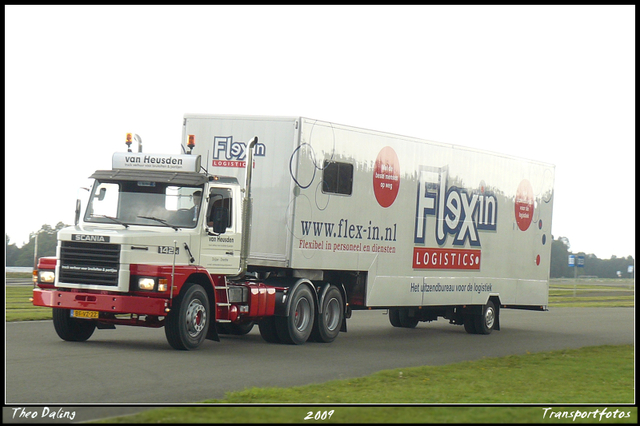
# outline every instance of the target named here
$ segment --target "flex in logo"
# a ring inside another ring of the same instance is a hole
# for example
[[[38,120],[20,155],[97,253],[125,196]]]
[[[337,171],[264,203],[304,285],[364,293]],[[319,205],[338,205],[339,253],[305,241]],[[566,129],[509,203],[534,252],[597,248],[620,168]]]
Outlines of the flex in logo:
[[[417,269],[480,269],[481,256],[479,230],[496,230],[497,222],[498,204],[494,195],[483,190],[473,191],[448,185],[448,168],[420,166],[417,193],[414,243],[424,245],[427,240],[427,231],[433,229],[437,246],[444,246],[449,235],[453,236],[452,246],[463,246],[467,244],[478,249],[414,247],[413,260],[413,267]]]
[[[245,166],[246,152],[246,142],[241,142],[233,141],[233,136],[215,136],[213,144],[213,155],[212,166],[221,167],[235,167],[244,168]],[[266,156],[266,146],[258,141],[254,149],[254,156]]]

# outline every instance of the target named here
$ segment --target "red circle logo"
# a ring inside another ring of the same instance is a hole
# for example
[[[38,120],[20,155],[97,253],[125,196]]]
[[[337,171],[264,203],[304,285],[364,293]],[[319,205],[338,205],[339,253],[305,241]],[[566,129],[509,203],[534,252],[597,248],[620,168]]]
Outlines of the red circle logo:
[[[387,146],[382,149],[378,155],[375,163],[373,177],[373,187],[375,196],[379,204],[385,208],[391,206],[397,197],[400,183],[400,174],[398,157],[393,149]]]
[[[532,221],[534,209],[533,189],[529,181],[525,179],[521,181],[516,192],[515,205],[515,219],[520,230],[525,231],[528,229]]]

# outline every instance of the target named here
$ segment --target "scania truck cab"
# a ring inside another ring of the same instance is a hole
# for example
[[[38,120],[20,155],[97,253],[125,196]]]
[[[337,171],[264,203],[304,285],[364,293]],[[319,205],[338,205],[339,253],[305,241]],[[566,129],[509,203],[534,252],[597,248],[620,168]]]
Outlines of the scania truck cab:
[[[207,337],[217,340],[217,331],[244,335],[253,325],[253,320],[273,313],[275,290],[266,291],[263,285],[248,282],[232,288],[227,278],[243,278],[245,270],[241,265],[243,222],[250,221],[250,201],[245,199],[244,218],[242,212],[242,196],[249,193],[246,186],[242,188],[236,178],[218,177],[202,171],[200,155],[164,155],[126,152],[113,154],[113,170],[98,170],[91,177],[94,181],[84,214],[79,204],[76,214],[76,225],[59,231],[57,262],[41,261],[41,272],[55,265],[55,288],[45,285],[34,290],[34,305],[53,307],[53,322],[58,335],[65,340],[80,341],[88,339],[96,328],[114,328],[118,324],[157,327],[165,326],[168,342],[176,349],[194,349]],[[249,310],[250,290],[257,289],[253,299],[260,298],[262,306]]]

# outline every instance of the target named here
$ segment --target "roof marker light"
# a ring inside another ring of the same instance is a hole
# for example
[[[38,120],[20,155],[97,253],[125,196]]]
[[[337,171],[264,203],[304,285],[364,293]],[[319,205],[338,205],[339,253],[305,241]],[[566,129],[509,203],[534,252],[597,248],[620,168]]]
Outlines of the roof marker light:
[[[132,141],[132,133],[126,133],[126,142],[125,142],[128,147],[128,152],[132,152],[130,148]]]
[[[190,155],[191,153],[191,152],[195,146],[195,135],[188,135],[188,143],[187,145],[190,149]]]

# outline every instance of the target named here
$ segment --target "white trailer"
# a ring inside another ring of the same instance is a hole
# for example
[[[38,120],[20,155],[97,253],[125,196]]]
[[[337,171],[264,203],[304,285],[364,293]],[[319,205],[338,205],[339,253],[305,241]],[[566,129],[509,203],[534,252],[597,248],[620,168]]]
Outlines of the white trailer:
[[[345,273],[363,275],[363,290],[350,289],[359,299],[349,303],[366,307],[425,306],[485,304],[491,296],[499,297],[501,305],[542,308],[547,305],[553,194],[554,166],[488,152],[298,117],[290,118],[223,116],[188,114],[184,116],[183,149],[187,149],[188,135],[195,135],[195,152],[201,155],[209,173],[244,179],[245,144],[259,134],[259,143],[255,152],[252,184],[253,218],[251,233],[250,270],[263,271],[289,270],[294,274],[318,280]]]
[[[354,309],[388,309],[392,326],[413,328],[421,321],[432,321],[441,316],[473,333],[487,334],[500,329],[499,312],[502,307],[547,310],[548,294],[554,166],[494,153],[305,118],[184,114],[181,155],[114,154],[114,171],[98,171],[86,213],[74,228],[61,231],[57,262],[42,260],[42,269],[56,268],[55,290],[40,282],[34,293],[34,305],[59,307],[58,334],[69,340],[85,340],[59,330],[74,328],[66,310],[79,309],[96,298],[92,320],[99,326],[119,324],[167,327],[167,338],[174,348],[189,349],[197,348],[204,338],[218,339],[217,333],[246,333],[255,322],[266,341],[302,344],[310,337],[327,343],[335,339]],[[99,242],[101,236],[123,248],[109,288],[98,282],[65,282],[58,277],[87,267],[65,260],[67,241],[75,239],[77,244]],[[142,207],[135,207],[133,216],[89,214],[105,198],[104,187],[120,188],[121,199],[138,200],[153,196],[162,204],[159,213],[142,213]],[[197,200],[199,211],[184,223],[168,218],[172,210],[182,211],[183,201]],[[140,299],[139,277],[148,277],[154,299]],[[123,302],[116,307],[101,295],[118,293]],[[111,317],[109,309],[130,313],[136,320]],[[132,312],[142,304],[145,312]],[[194,315],[193,302],[202,316]]]

